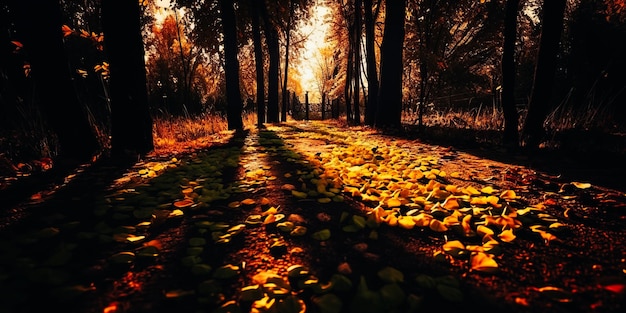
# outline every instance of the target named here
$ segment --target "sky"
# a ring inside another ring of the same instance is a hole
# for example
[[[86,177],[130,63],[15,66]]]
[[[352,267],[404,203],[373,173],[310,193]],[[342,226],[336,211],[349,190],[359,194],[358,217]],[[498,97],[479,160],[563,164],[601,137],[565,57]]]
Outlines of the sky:
[[[304,48],[302,52],[302,61],[297,64],[294,61],[293,66],[297,66],[297,70],[300,74],[300,82],[303,91],[309,91],[309,100],[314,103],[319,102],[321,97],[317,91],[318,89],[314,74],[318,66],[318,59],[316,55],[319,53],[320,49],[326,46],[326,33],[329,27],[328,23],[325,19],[328,15],[330,9],[322,5],[316,5],[313,9],[312,18],[301,26],[303,34],[309,34],[304,44]],[[155,12],[155,16],[157,23],[161,22],[169,14],[169,9],[171,4],[171,0],[155,0],[154,2],[157,7],[161,8],[160,12]],[[304,100],[304,94],[297,96]]]
[[[329,7],[317,5],[313,9],[313,15],[309,25],[304,25],[302,28],[302,32],[306,34],[310,32],[310,34],[304,44],[304,47],[302,55],[302,61],[299,65],[298,69],[301,75],[301,85],[304,91],[309,91],[309,98],[310,102],[320,102],[320,97],[314,75],[315,71],[318,66],[318,60],[316,56],[319,52],[319,50],[327,45],[325,38],[329,25],[324,19],[329,11]]]

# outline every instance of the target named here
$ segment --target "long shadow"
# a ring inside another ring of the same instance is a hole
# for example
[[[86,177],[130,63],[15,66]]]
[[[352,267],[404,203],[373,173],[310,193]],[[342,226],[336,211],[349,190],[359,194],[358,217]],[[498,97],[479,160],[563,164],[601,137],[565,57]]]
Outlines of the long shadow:
[[[65,312],[100,312],[111,303],[129,304],[130,294],[144,292],[138,290],[127,290],[128,286],[144,286],[148,290],[157,282],[159,275],[154,275],[161,263],[169,262],[166,252],[151,261],[118,266],[107,263],[107,258],[118,252],[132,250],[138,247],[118,238],[118,234],[136,233],[149,239],[160,238],[170,238],[161,242],[164,251],[174,254],[185,234],[184,223],[171,222],[163,218],[159,201],[174,200],[180,192],[181,178],[177,173],[184,165],[166,170],[144,184],[132,187],[116,197],[110,197],[116,191],[110,189],[113,183],[127,173],[133,164],[109,159],[103,159],[80,171],[68,183],[62,182],[53,194],[38,203],[25,204],[15,209],[2,210],[0,236],[0,300],[3,304],[2,312],[28,312],[49,307],[56,304],[62,305]],[[208,150],[223,149],[237,152],[242,146],[245,133],[236,133],[229,142],[211,147]],[[149,228],[143,229],[134,226],[147,219],[153,222]],[[160,193],[153,185],[168,186],[168,191]],[[224,170],[224,176],[235,175],[229,170]],[[143,198],[135,195],[144,193]],[[180,159],[189,159],[189,155]]]
[[[311,267],[311,271],[322,281],[328,281],[336,274],[342,272],[352,281],[354,288],[350,290],[336,293],[344,302],[343,312],[358,310],[362,312],[373,312],[380,303],[368,302],[372,299],[360,299],[359,286],[362,277],[367,283],[367,287],[373,291],[381,290],[388,284],[377,274],[389,265],[404,273],[405,279],[400,285],[407,294],[411,293],[423,297],[422,310],[426,312],[433,311],[459,310],[481,307],[483,312],[497,312],[502,310],[497,304],[486,301],[480,291],[467,289],[466,301],[459,303],[450,303],[442,299],[440,294],[423,288],[414,282],[417,276],[423,275],[440,278],[454,274],[448,267],[434,261],[431,253],[442,244],[442,240],[430,236],[427,231],[406,230],[385,225],[373,228],[367,226],[355,229],[352,221],[355,216],[367,217],[367,212],[363,203],[359,200],[343,194],[344,201],[320,203],[314,197],[297,201],[289,207],[289,212],[301,215],[306,221],[311,233],[324,229],[330,229],[331,238],[320,243],[310,237],[287,238],[305,246],[309,254],[308,263]],[[279,153],[269,156],[278,165],[274,170],[276,176],[283,177],[284,173],[303,173],[282,181],[299,187],[307,183],[308,190],[315,190],[315,186],[310,183],[308,174],[320,169],[306,162],[301,162],[306,158],[290,148],[290,144],[273,131],[265,131],[260,135],[270,144],[276,147]],[[281,125],[294,133],[303,130],[292,125]],[[345,264],[349,264],[350,272],[346,272]]]
[[[465,129],[451,127],[427,126],[421,131],[415,126],[406,126],[406,131],[402,133],[392,133],[388,135],[413,139],[417,139],[426,143],[441,146],[449,146],[476,156],[500,162],[516,165],[524,166],[559,177],[562,182],[581,181],[589,182],[595,185],[615,189],[621,191],[626,191],[626,185],[622,178],[626,173],[626,167],[623,162],[626,158],[626,136],[590,131],[566,131],[554,135],[550,142],[555,146],[538,149],[512,149],[504,147],[502,143],[502,131]]]

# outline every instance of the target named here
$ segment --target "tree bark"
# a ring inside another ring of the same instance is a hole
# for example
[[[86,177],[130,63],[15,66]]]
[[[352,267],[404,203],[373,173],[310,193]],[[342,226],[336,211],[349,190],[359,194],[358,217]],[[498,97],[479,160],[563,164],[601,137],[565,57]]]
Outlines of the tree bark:
[[[275,27],[269,19],[266,5],[264,1],[262,6],[260,5],[264,29],[265,32],[269,55],[268,91],[267,121],[271,123],[275,123],[279,122],[279,111],[278,102],[279,94],[278,90],[279,86],[279,67],[280,57],[279,48],[278,33]]]
[[[375,46],[374,19],[372,11],[373,7],[372,0],[364,0],[365,18],[365,22],[366,44],[365,42],[366,53],[368,88],[368,99],[365,111],[365,123],[370,126],[374,126],[376,110],[378,106],[377,100],[378,94],[378,77],[375,50]]]
[[[240,92],[239,75],[239,68],[237,38],[236,18],[232,0],[219,0],[221,12],[223,32],[223,37],[225,64],[226,93],[227,95],[227,116],[228,128],[232,130],[243,130],[242,112],[243,108],[243,103]]]
[[[550,103],[556,70],[557,57],[559,50],[559,45],[563,24],[564,13],[566,5],[566,0],[553,0],[549,1],[544,1],[542,8],[543,10],[542,27],[539,50],[535,67],[534,80],[527,115],[522,132],[522,145],[527,148],[533,149],[538,148],[545,135],[543,124],[553,105]]]
[[[504,116],[504,132],[503,141],[505,145],[515,148],[519,145],[518,126],[518,115],[515,104],[515,80],[516,76],[515,61],[515,47],[517,32],[517,20],[519,5],[519,0],[507,0],[505,11],[504,34],[504,40],[502,62],[502,105]]]
[[[362,24],[361,16],[362,4],[362,0],[355,0],[355,4],[354,13],[355,17],[354,24],[354,123],[357,125],[361,123],[360,114],[360,98],[359,94],[360,82],[361,70],[360,72],[361,60],[361,46]]]
[[[285,57],[284,79],[283,83],[282,100],[281,121],[286,122],[287,120],[287,114],[289,98],[289,94],[287,90],[288,78],[289,59],[290,39],[290,34],[294,9],[294,0],[289,0],[290,9],[289,14],[287,22],[286,36]]]
[[[257,93],[256,97],[257,107],[257,125],[260,129],[265,122],[265,88],[263,60],[263,55],[259,21],[260,17],[260,6],[259,2],[255,0],[251,0],[253,4],[252,25],[253,38],[255,58],[256,79]]]
[[[143,38],[141,32],[140,15],[141,13],[139,3],[135,1],[102,0],[101,4],[102,14],[102,23],[105,39],[105,49],[110,65],[111,131],[111,152],[114,157],[121,157],[145,154],[153,149],[152,120],[149,110],[147,93]]]
[[[381,47],[381,76],[378,100],[379,105],[376,116],[376,128],[390,128],[400,130],[401,126],[402,94],[403,48],[404,36],[405,32],[404,28],[406,0],[388,0],[386,4],[385,30]]]
[[[10,3],[17,17],[16,22],[21,41],[27,54],[27,59],[31,66],[31,76],[34,82],[33,101],[41,110],[50,126],[57,137],[60,147],[59,158],[72,159],[79,161],[88,161],[93,157],[99,147],[95,134],[88,120],[83,106],[80,102],[73,86],[72,75],[68,66],[67,56],[64,49],[61,27],[62,12],[58,1],[44,1],[36,3],[36,11],[46,13],[34,15],[33,3],[29,1],[11,1]]]

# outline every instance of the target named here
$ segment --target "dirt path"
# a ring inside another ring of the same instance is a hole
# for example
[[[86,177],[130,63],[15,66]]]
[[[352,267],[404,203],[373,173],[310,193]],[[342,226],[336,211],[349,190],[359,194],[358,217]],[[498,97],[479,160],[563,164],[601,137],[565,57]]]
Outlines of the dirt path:
[[[276,312],[389,312],[469,311],[498,312],[616,312],[625,307],[626,266],[625,194],[580,182],[569,182],[522,167],[479,158],[450,148],[385,136],[365,128],[339,128],[323,122],[291,123],[233,135],[229,142],[183,157],[142,162],[121,177],[114,177],[112,168],[100,168],[52,198],[19,209],[26,217],[17,221],[8,218],[0,239],[0,312],[28,312],[57,305],[67,312]]]

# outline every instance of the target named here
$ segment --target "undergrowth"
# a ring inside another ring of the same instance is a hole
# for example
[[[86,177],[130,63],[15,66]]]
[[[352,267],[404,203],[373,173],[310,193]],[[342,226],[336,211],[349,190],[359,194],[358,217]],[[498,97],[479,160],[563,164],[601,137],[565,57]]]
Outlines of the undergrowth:
[[[576,110],[561,103],[548,117],[544,125],[549,136],[543,146],[555,148],[562,148],[572,144],[579,150],[584,150],[581,145],[591,145],[602,140],[605,145],[618,145],[617,150],[624,150],[623,144],[626,127],[616,122],[609,110],[601,108],[585,108]],[[0,128],[0,176],[8,176],[15,173],[21,164],[28,164],[44,158],[55,158],[58,148],[56,140],[47,127],[44,119],[36,108],[26,108],[19,111],[13,122]],[[155,153],[159,154],[206,147],[228,128],[225,116],[215,113],[204,113],[198,116],[185,117],[161,116],[153,118],[153,136],[155,147]],[[423,126],[462,131],[479,132],[483,131],[500,132],[504,129],[504,120],[501,108],[490,105],[463,110],[451,108],[426,111],[423,118]],[[110,148],[109,128],[98,124],[93,116],[90,121],[104,151]],[[256,113],[247,113],[243,116],[245,129],[256,128]],[[417,125],[418,114],[405,112],[402,117],[403,124]],[[519,110],[519,131],[523,126],[526,110]],[[453,132],[443,132],[441,136],[455,136]],[[338,120],[345,122],[345,115]],[[591,133],[589,138],[584,137]]]

